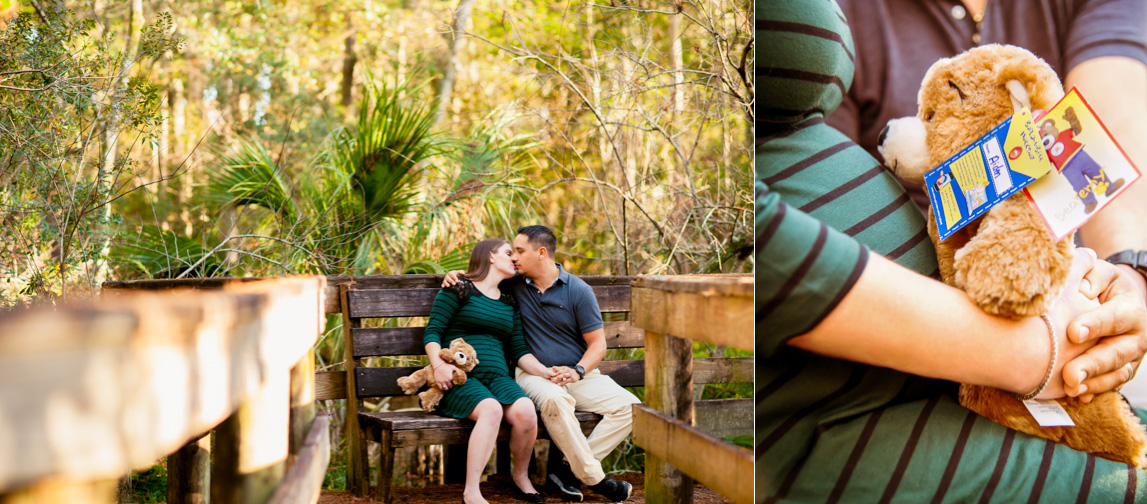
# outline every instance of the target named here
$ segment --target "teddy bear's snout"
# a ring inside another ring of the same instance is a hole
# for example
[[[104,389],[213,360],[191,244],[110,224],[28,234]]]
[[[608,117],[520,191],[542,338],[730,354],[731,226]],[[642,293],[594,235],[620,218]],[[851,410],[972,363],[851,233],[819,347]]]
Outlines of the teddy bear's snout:
[[[901,178],[911,182],[922,182],[928,168],[929,154],[926,142],[927,131],[924,123],[918,118],[913,116],[891,120],[879,134],[877,150],[884,159],[884,164]]]

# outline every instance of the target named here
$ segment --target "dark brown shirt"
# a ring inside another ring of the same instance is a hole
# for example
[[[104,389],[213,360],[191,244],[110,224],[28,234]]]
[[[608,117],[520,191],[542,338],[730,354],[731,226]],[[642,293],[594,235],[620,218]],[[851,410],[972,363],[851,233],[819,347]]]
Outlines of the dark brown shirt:
[[[959,0],[838,0],[851,28],[855,44],[856,71],[852,87],[840,106],[827,121],[881,160],[876,150],[878,134],[890,119],[916,114],[918,89],[928,68],[938,59],[953,56],[981,44],[998,43],[1022,46],[1045,60],[1062,78],[1080,62],[1100,56],[1126,56],[1147,64],[1147,3],[1140,0],[989,0],[979,23]],[[927,207],[927,195],[921,188],[902,182],[922,209]]]

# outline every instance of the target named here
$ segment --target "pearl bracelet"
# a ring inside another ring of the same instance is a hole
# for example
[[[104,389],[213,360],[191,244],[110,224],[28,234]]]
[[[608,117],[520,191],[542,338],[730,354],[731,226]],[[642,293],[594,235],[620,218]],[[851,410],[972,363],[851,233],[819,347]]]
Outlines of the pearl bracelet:
[[[1052,355],[1046,372],[1039,386],[1032,392],[1026,395],[1021,396],[1018,394],[1014,394],[1019,400],[1023,401],[1031,399],[1042,393],[1047,386],[1057,363],[1058,355],[1058,344],[1055,333],[1055,328],[1053,322],[1047,314],[1042,314],[1041,317],[1048,329],[1052,345]]]

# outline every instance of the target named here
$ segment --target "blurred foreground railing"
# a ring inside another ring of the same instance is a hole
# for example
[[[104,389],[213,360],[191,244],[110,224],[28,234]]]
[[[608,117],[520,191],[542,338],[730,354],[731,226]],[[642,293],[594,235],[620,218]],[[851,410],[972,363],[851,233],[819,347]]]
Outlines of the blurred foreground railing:
[[[169,502],[206,502],[219,503],[316,502],[329,458],[328,419],[315,416],[313,346],[323,326],[324,277],[297,277],[223,285],[221,290],[203,291],[128,292],[106,287],[98,303],[0,315],[0,502],[116,502],[117,479],[168,455]],[[213,429],[215,453],[207,433]]]
[[[740,504],[751,504],[753,500],[753,457],[751,452],[696,427],[693,384],[693,339],[741,349],[753,350],[753,278],[749,275],[701,275],[695,276],[647,276],[634,279],[631,288],[631,320],[633,325],[645,329],[645,405],[634,405],[634,442],[646,451],[645,492],[647,502],[668,503],[692,503],[693,479]],[[751,409],[752,399],[748,400],[737,409]]]

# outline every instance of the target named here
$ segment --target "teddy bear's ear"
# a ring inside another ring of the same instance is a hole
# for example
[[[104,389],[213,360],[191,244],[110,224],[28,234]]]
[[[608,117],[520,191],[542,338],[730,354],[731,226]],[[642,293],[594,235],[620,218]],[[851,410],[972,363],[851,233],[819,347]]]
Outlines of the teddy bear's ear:
[[[1017,112],[1022,108],[1026,108],[1031,109],[1030,97],[1026,88],[1019,80],[1011,79],[1006,82],[1005,86],[1009,93],[1014,111]]]
[[[1000,83],[1007,89],[1014,108],[1017,112],[1021,106],[1031,109],[1048,109],[1061,99],[1064,93],[1061,82],[1055,72],[1047,63],[1025,49],[1012,46],[996,46],[993,53],[997,56],[996,71]]]

